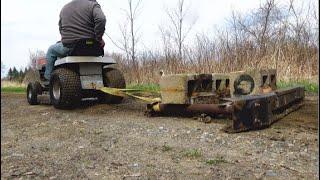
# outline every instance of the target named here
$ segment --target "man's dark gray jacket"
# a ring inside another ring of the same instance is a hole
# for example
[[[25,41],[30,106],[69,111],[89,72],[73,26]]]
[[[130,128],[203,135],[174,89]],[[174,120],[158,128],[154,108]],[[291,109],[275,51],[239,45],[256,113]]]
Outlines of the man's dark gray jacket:
[[[101,40],[105,30],[106,19],[104,14],[101,9],[100,5],[94,0],[74,0],[64,6],[60,13],[59,28],[61,36],[61,40],[64,46],[71,47],[77,40],[85,38],[93,38],[99,41]]]

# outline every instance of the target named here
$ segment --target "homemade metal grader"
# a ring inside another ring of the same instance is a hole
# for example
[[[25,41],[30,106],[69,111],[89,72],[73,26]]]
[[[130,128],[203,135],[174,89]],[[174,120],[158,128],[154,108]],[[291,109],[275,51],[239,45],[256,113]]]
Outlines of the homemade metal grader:
[[[188,114],[199,115],[203,114],[211,117],[224,116],[233,120],[232,125],[225,128],[224,131],[232,133],[265,128],[286,115],[302,106],[305,94],[304,87],[300,86],[282,89],[278,89],[276,83],[276,70],[271,69],[267,70],[254,70],[246,72],[242,71],[227,73],[199,74],[186,74],[166,75],[161,77],[160,82],[161,102],[155,102],[147,105],[147,109],[146,113],[148,116],[165,115],[175,115],[180,114],[184,115]]]

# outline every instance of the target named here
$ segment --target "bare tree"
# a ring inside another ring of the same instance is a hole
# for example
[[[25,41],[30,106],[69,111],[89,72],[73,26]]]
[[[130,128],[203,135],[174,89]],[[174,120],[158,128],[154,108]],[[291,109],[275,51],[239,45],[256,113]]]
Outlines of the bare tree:
[[[170,20],[171,25],[170,29],[173,33],[174,32],[173,36],[175,44],[176,44],[178,53],[178,58],[180,62],[182,59],[183,53],[182,55],[183,44],[185,40],[193,26],[196,22],[196,19],[194,19],[192,23],[187,26],[185,20],[186,16],[188,12],[188,8],[185,7],[185,1],[183,0],[178,0],[177,6],[175,9],[169,10],[167,8],[166,13]]]
[[[137,0],[136,4],[135,2],[134,4],[134,0],[128,0],[128,9],[122,9],[125,13],[125,18],[126,16],[127,21],[123,23],[119,23],[119,27],[121,34],[121,40],[118,42],[113,41],[111,37],[106,34],[109,39],[111,40],[114,45],[125,52],[128,59],[129,61],[129,55],[133,64],[136,64],[137,59],[136,55],[137,51],[137,44],[140,38],[140,37],[136,28],[136,21],[140,13],[140,9],[142,0]]]
[[[127,15],[129,19],[130,26],[131,44],[131,58],[134,64],[135,62],[136,64],[136,44],[138,41],[137,33],[135,29],[135,22],[138,15],[138,9],[140,5],[141,1],[142,0],[138,0],[138,1],[134,6],[132,0],[128,0],[129,10],[128,12],[127,10]]]
[[[141,11],[141,4],[142,0],[128,0],[128,8],[126,9],[121,9],[124,11],[125,15],[126,21],[122,23],[119,23],[119,29],[121,33],[121,38],[119,41],[115,42],[109,35],[105,33],[107,36],[116,47],[123,51],[124,51],[126,58],[128,64],[132,64],[134,71],[138,72],[137,51],[137,45],[141,36],[138,33],[138,28],[136,28],[136,21]],[[139,79],[139,77],[136,78]]]
[[[29,50],[29,65],[27,65],[33,69],[37,68],[36,67],[36,61],[40,58],[41,58],[45,57],[46,53],[45,52],[41,50],[37,50],[33,52]]]
[[[170,32],[164,28],[160,26],[159,25],[159,30],[161,34],[161,38],[165,60],[167,67],[168,70],[171,71],[172,62],[170,61],[173,59],[172,56],[172,45],[171,40],[172,36]]]

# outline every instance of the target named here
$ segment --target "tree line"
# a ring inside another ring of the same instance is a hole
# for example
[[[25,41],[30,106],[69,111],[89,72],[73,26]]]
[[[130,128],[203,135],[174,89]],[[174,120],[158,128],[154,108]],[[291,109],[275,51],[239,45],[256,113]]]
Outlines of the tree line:
[[[9,68],[7,75],[4,79],[11,81],[16,81],[22,83],[25,76],[28,73],[29,69],[27,67],[23,69],[18,70],[16,67],[12,67],[14,68]]]
[[[37,73],[35,73],[37,59],[45,57],[45,52],[41,50],[37,50],[35,51],[29,51],[29,62],[27,66],[27,67],[22,68],[19,70],[15,67],[10,67],[7,73],[3,78],[2,76],[2,80],[15,81],[20,83],[24,83],[32,81],[35,79],[39,78],[38,77]],[[5,66],[1,60],[1,70],[3,74],[5,70]]]

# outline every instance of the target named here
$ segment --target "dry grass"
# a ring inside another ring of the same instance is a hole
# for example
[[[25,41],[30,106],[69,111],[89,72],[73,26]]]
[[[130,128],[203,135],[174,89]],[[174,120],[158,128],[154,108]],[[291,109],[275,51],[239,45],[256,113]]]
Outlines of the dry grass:
[[[157,83],[160,76],[158,71],[163,70],[166,74],[189,73],[226,73],[234,71],[256,69],[264,69],[271,68],[277,70],[277,76],[278,80],[287,81],[298,81],[305,80],[313,82],[318,82],[318,75],[319,27],[318,14],[315,9],[305,7],[296,6],[296,4],[285,4],[281,5],[273,0],[268,0],[255,9],[244,14],[233,12],[227,22],[211,34],[197,34],[189,45],[183,44],[182,59],[178,48],[171,36],[163,36],[163,48],[157,51],[146,49],[138,53],[135,64],[133,64],[131,59],[124,55],[118,54],[113,54],[113,56],[119,64],[119,68],[123,72],[128,83],[138,84],[145,83]],[[317,5],[309,4],[309,7],[314,7]]]
[[[288,1],[287,4],[280,4],[275,0],[266,0],[257,8],[242,14],[233,12],[224,24],[209,33],[211,34],[198,33],[193,37],[188,37],[189,43],[183,43],[181,47],[174,41],[177,39],[166,33],[162,34],[161,38],[162,45],[161,49],[153,50],[145,48],[132,54],[125,50],[122,54],[106,54],[113,57],[117,62],[116,66],[124,75],[128,85],[155,84],[159,82],[161,69],[166,74],[193,73],[226,73],[243,70],[245,71],[255,69],[277,69],[277,80],[284,82],[309,82],[318,87],[319,37],[319,18],[315,2],[311,2],[303,7],[298,6],[292,1]],[[44,52],[38,51],[30,54],[31,63],[34,67],[35,57],[42,57]],[[39,77],[37,75],[30,72],[25,76],[24,83]]]
[[[8,81],[2,80],[1,83],[1,88],[12,87],[25,87],[27,86],[23,83],[21,83],[13,81]]]

